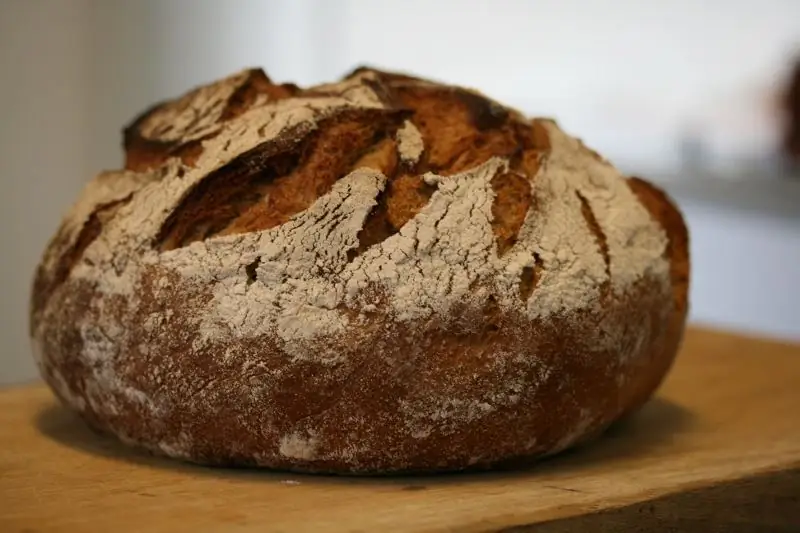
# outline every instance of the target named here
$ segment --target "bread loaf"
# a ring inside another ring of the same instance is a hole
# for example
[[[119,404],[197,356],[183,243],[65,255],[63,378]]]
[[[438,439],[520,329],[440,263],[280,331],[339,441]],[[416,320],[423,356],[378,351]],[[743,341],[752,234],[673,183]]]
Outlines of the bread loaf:
[[[306,88],[273,84],[261,70],[248,70],[158,105],[140,115],[124,130],[125,169],[104,172],[88,183],[47,248],[34,281],[30,331],[40,372],[60,400],[95,428],[158,454],[209,465],[245,465],[313,472],[352,473],[422,472],[496,467],[555,453],[595,436],[619,417],[640,407],[661,383],[676,354],[686,320],[689,265],[686,230],[680,213],[662,192],[640,179],[628,178],[549,119],[530,119],[474,91],[394,73],[359,68],[339,82]]]

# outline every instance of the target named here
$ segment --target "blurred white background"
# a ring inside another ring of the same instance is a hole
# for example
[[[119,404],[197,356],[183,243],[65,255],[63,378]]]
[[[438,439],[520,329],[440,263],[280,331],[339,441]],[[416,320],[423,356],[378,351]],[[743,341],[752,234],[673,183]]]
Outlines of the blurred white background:
[[[308,84],[336,78],[360,64],[402,70],[474,87],[529,113],[552,116],[628,172],[644,175],[664,185],[681,204],[692,230],[693,273],[692,321],[800,341],[800,180],[773,175],[777,130],[775,99],[795,53],[800,53],[800,3],[796,0],[675,0],[671,2],[552,0],[439,1],[309,0],[1,0],[0,5],[0,151],[2,254],[0,265],[0,384],[35,378],[27,337],[28,291],[39,254],[81,185],[99,170],[120,165],[120,130],[127,121],[150,104],[247,66],[262,66],[274,80]],[[686,171],[685,149],[690,141],[701,164]]]

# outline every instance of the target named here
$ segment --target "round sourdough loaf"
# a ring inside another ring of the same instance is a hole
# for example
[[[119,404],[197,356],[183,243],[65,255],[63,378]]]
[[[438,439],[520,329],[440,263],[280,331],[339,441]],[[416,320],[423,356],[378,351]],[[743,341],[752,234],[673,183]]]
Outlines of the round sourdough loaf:
[[[473,91],[393,73],[360,68],[339,82],[307,88],[272,83],[261,70],[248,70],[147,110],[124,130],[125,169],[102,173],[89,183],[49,244],[37,273],[32,298],[31,333],[40,371],[57,396],[95,428],[156,453],[204,464],[257,466],[315,472],[356,473],[421,472],[498,466],[557,452],[596,435],[622,415],[641,406],[664,379],[678,348],[686,319],[688,275],[687,233],[681,215],[664,194],[644,181],[624,175],[549,119],[530,119]]]

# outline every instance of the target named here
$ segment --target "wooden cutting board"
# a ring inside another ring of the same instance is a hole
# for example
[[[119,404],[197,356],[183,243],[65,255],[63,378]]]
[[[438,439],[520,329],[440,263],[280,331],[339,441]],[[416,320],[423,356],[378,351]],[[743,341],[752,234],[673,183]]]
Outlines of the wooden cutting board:
[[[92,432],[56,402],[41,384],[0,391],[0,532],[306,532],[358,531],[363,532],[614,532],[645,531],[732,532],[800,532],[800,347],[694,328],[688,333],[681,356],[660,394],[636,416],[617,425],[593,445],[553,458],[525,471],[482,474],[376,479],[321,477],[253,471],[231,471],[196,467],[140,454]]]

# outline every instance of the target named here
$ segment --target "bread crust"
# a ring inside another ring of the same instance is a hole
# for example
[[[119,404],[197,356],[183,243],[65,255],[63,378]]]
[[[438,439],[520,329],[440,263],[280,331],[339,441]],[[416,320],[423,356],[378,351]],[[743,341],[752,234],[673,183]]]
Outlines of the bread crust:
[[[263,72],[250,70],[151,109],[126,128],[127,169],[102,174],[88,185],[46,250],[32,290],[31,333],[40,372],[59,398],[94,427],[142,449],[192,462],[348,474],[419,472],[488,468],[556,453],[597,435],[613,421],[641,406],[661,383],[678,350],[686,319],[689,266],[688,234],[679,211],[663,193],[643,180],[626,177],[548,120],[532,120],[477,93],[403,75],[360,68],[339,83],[308,88],[272,84]],[[183,127],[184,138],[152,138],[195,101],[198,128]]]

